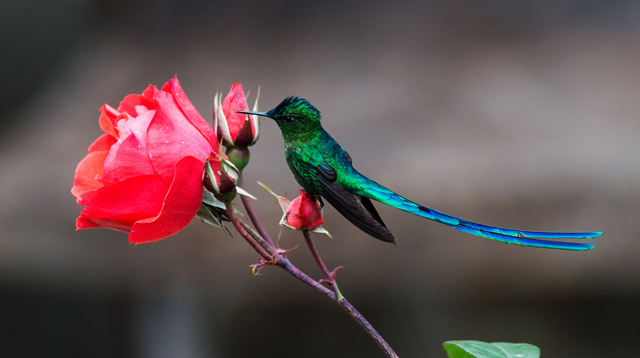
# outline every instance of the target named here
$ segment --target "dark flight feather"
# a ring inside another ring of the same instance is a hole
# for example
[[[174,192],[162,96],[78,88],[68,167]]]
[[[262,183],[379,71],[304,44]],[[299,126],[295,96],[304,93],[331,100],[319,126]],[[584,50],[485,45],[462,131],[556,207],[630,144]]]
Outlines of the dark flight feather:
[[[393,235],[385,226],[370,200],[348,191],[335,182],[336,175],[334,169],[324,163],[317,167],[317,178],[322,190],[322,196],[339,212],[348,220],[362,230],[373,237],[386,242],[396,243]]]

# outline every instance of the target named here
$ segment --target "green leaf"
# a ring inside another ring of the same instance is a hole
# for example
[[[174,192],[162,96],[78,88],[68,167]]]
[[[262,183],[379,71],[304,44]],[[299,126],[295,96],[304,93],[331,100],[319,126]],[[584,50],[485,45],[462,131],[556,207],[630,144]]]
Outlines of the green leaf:
[[[198,217],[204,222],[211,225],[221,228],[223,225],[220,219],[214,215],[212,213],[205,204],[202,204],[197,214]]]
[[[520,344],[506,343],[488,343],[477,341],[448,341],[443,344],[444,348],[447,353],[449,358],[540,358],[540,349],[533,345],[521,343]]]
[[[205,189],[207,188],[203,188],[203,203],[204,203],[211,206],[219,208],[226,211],[226,207],[224,203],[216,199],[213,193],[212,193]]]
[[[203,187],[203,203],[214,208],[217,208],[223,211],[226,211],[226,207],[224,203],[216,199],[213,193],[209,192],[206,188]],[[244,218],[244,214],[235,208],[234,207],[234,212],[240,216]]]

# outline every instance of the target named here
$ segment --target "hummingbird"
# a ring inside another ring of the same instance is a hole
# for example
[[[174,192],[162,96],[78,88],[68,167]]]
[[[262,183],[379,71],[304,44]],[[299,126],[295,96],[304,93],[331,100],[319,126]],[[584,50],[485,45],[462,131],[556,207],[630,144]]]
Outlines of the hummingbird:
[[[283,135],[286,161],[296,180],[307,192],[317,197],[322,207],[324,198],[340,213],[353,224],[366,233],[377,239],[395,244],[395,239],[375,208],[371,200],[447,225],[467,233],[509,244],[533,247],[584,251],[592,248],[594,244],[556,241],[549,241],[555,239],[582,239],[599,237],[603,232],[587,232],[569,233],[525,231],[489,226],[462,219],[421,205],[403,197],[360,173],[353,167],[351,156],[322,128],[320,111],[303,98],[292,96],[286,98],[272,110],[266,112],[248,111],[237,111],[242,113],[268,117],[274,120],[279,127]]]

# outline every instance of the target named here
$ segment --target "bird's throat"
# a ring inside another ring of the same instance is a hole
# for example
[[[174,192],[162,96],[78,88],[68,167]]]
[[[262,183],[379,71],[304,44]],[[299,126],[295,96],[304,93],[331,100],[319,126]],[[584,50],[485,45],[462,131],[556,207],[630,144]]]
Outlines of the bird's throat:
[[[322,141],[324,130],[319,123],[284,123],[282,124],[278,123],[282,133],[285,143],[295,142],[296,143],[308,143],[320,140]]]

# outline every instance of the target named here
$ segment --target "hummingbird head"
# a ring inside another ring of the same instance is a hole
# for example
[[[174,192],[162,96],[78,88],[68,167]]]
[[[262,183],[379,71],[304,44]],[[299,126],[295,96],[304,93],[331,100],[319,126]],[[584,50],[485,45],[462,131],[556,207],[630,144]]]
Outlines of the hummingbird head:
[[[305,99],[295,96],[291,96],[286,98],[272,110],[266,112],[238,111],[238,113],[242,113],[258,115],[268,117],[276,121],[287,141],[292,140],[302,140],[309,135],[312,134],[321,127],[320,122],[321,116],[319,111]]]

